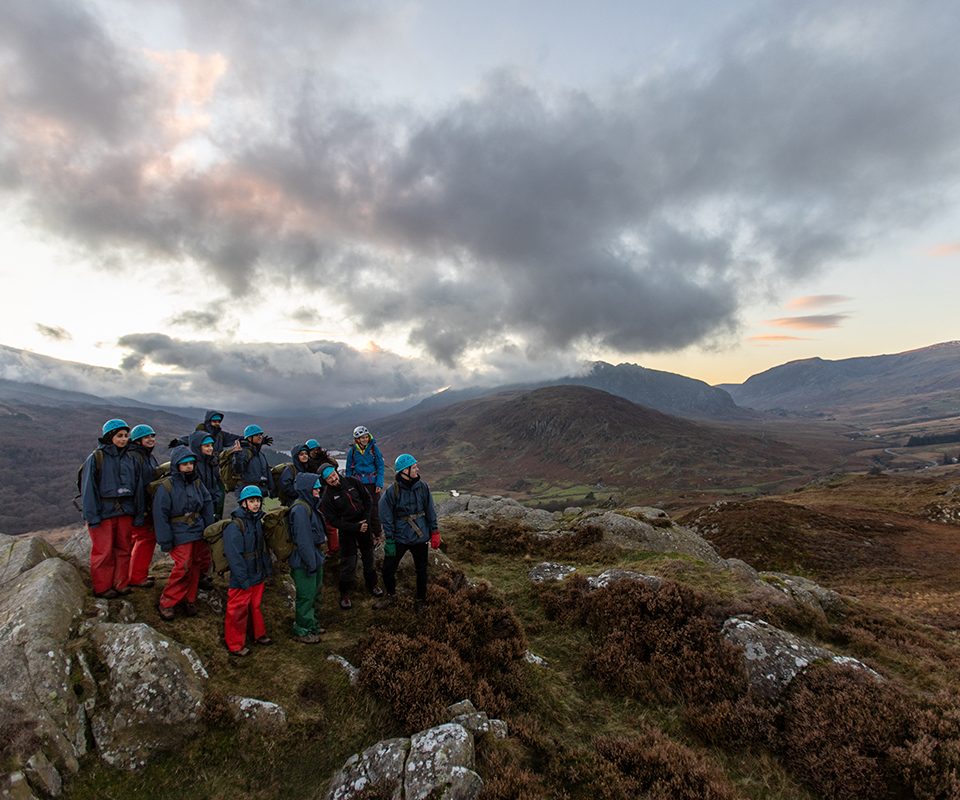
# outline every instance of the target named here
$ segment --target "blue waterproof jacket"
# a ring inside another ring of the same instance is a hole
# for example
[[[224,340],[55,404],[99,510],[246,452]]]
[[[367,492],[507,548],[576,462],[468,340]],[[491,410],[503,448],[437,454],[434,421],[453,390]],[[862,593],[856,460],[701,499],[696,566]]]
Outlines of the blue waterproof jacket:
[[[214,505],[214,509],[223,509],[225,491],[220,475],[218,459],[216,453],[206,457],[201,450],[201,444],[204,438],[211,435],[205,431],[196,431],[189,436],[189,449],[196,458],[195,470],[199,475],[202,482],[210,494]]]
[[[147,491],[147,487],[159,474],[159,462],[154,454],[154,448],[147,448],[140,444],[132,444],[127,448],[130,454],[140,461],[141,475],[141,487],[142,497],[140,502],[142,510],[135,516],[134,525],[143,526],[149,517],[151,506],[151,499]]]
[[[141,517],[145,513],[143,504],[145,495],[140,460],[132,455],[126,447],[121,450],[111,443],[104,443],[102,439],[98,450],[102,452],[102,468],[97,470],[95,453],[90,453],[83,466],[81,481],[82,518],[90,526],[97,526],[105,519],[126,515]]]
[[[372,484],[382,488],[384,484],[384,461],[381,451],[372,437],[366,448],[362,450],[354,440],[347,452],[345,474],[350,477],[355,477],[365,484]]]
[[[298,494],[296,486],[296,478],[301,474],[309,472],[309,460],[306,462],[300,462],[298,458],[298,452],[306,445],[300,445],[291,451],[293,459],[292,465],[289,465],[281,472],[279,480],[279,498],[283,504],[289,505],[297,498]]]
[[[302,472],[296,476],[297,498],[290,508],[288,519],[290,534],[295,547],[288,561],[290,569],[302,569],[312,576],[323,564],[324,558],[320,548],[326,541],[325,523],[320,508],[319,498],[314,498],[312,493],[313,487],[318,479],[317,474]]]
[[[265,455],[261,451],[261,446],[256,446],[246,440],[241,440],[242,444],[241,450],[233,455],[235,470],[241,475],[241,479],[236,488],[235,492],[238,497],[243,487],[250,485],[259,486],[266,496],[276,497],[277,495],[270,466]]]
[[[224,528],[223,535],[224,550],[230,572],[229,588],[246,589],[264,581],[272,574],[271,556],[266,546],[262,522],[264,514],[262,510],[253,515],[242,506],[238,506],[231,514],[231,522]]]
[[[192,455],[188,447],[178,446],[171,452],[171,475],[159,485],[153,500],[153,515],[155,534],[161,550],[168,553],[173,547],[203,539],[203,529],[214,522],[214,508],[211,496],[195,470],[189,481],[178,469],[179,462]]]
[[[386,539],[403,544],[417,544],[429,541],[431,532],[438,529],[438,522],[434,505],[428,485],[420,479],[411,485],[405,486],[398,480],[380,496],[379,507],[380,522]]]

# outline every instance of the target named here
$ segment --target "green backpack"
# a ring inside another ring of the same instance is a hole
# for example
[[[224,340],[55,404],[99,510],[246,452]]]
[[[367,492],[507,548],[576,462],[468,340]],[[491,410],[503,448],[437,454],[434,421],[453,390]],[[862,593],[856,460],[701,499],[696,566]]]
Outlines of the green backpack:
[[[224,529],[233,521],[244,531],[245,525],[241,519],[229,518],[215,522],[205,528],[203,535],[204,541],[209,545],[213,569],[220,576],[229,571],[229,566],[225,554],[223,539]]]
[[[236,470],[233,456],[237,454],[232,450],[223,449],[218,456],[218,462],[220,477],[226,491],[234,491],[242,479],[242,475]]]
[[[279,562],[286,562],[295,549],[291,536],[288,515],[291,508],[283,505],[266,513],[263,519],[264,537],[268,548]],[[295,502],[303,502],[301,499]]]
[[[276,491],[276,495],[282,499],[280,492],[280,479],[282,474],[287,467],[293,467],[293,462],[284,462],[271,468],[271,472],[274,486]]]

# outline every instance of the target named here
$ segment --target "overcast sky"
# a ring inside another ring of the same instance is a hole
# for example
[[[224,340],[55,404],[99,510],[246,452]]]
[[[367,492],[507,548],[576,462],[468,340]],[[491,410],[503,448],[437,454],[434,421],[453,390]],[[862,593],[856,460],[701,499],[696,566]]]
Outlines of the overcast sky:
[[[956,338],[955,302],[960,286],[960,17],[952,1],[633,2],[290,0],[5,0],[0,6],[0,251],[6,304],[0,319],[0,344],[121,371],[104,374],[136,396],[170,402],[256,407],[413,398],[449,385],[490,384],[570,374],[586,360],[629,361],[714,382],[737,382],[774,364],[815,355],[831,358],[899,351]],[[29,377],[40,361],[0,359],[0,377]]]

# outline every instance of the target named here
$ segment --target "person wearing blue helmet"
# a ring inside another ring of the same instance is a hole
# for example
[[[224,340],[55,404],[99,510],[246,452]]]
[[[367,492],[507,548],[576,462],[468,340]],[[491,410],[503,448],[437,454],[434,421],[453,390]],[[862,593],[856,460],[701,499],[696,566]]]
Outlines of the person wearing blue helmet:
[[[150,425],[140,423],[131,429],[129,450],[132,455],[139,460],[142,474],[141,489],[143,495],[141,503],[145,512],[134,519],[131,531],[132,546],[130,564],[130,587],[147,588],[154,586],[154,579],[149,574],[149,568],[154,554],[156,543],[151,511],[151,499],[146,487],[158,477],[160,465],[154,453],[156,442],[156,433]]]
[[[90,571],[93,590],[96,596],[109,599],[129,593],[130,560],[133,522],[145,513],[143,505],[143,477],[139,460],[131,455],[128,448],[130,428],[123,419],[113,418],[103,424],[98,448],[87,457],[81,469],[80,484],[82,514],[91,539]]]
[[[400,561],[406,552],[410,552],[414,562],[416,577],[415,611],[420,613],[426,604],[428,548],[438,549],[441,543],[437,517],[431,493],[426,483],[421,480],[419,466],[415,457],[407,453],[399,455],[395,461],[395,483],[381,495],[379,511],[385,539],[384,546],[383,578],[387,594],[374,604],[374,608],[384,608],[396,603],[396,572]]]
[[[238,507],[232,512],[230,522],[223,530],[224,551],[230,572],[224,629],[225,642],[231,655],[243,657],[251,653],[246,644],[248,621],[252,627],[255,644],[270,645],[274,641],[268,636],[261,608],[265,580],[272,574],[271,558],[265,540],[262,520],[264,515],[262,508],[263,493],[259,486],[247,485],[240,490]]]
[[[305,442],[309,449],[310,455],[308,463],[308,471],[319,474],[322,469],[326,464],[330,464],[335,468],[340,468],[337,459],[330,455],[320,444],[317,439],[311,438]]]
[[[292,463],[287,465],[282,471],[279,478],[278,495],[282,504],[290,506],[298,497],[299,493],[296,487],[296,478],[301,474],[311,472],[308,468],[310,448],[306,442],[291,449]]]
[[[288,514],[290,537],[295,546],[288,560],[296,591],[293,639],[301,643],[310,644],[318,643],[323,632],[316,617],[315,601],[322,586],[324,557],[322,547],[326,542],[325,521],[320,507],[321,479],[314,473],[302,472],[296,475],[295,484],[297,496],[291,505]]]
[[[241,476],[236,491],[239,500],[239,494],[244,486],[255,485],[260,487],[265,496],[276,497],[276,489],[270,466],[266,457],[262,452],[263,445],[267,443],[265,432],[259,425],[251,424],[244,428],[243,437],[234,446],[234,452],[232,456],[236,473]]]
[[[198,587],[204,564],[209,562],[208,546],[203,538],[204,529],[215,521],[212,497],[200,479],[195,467],[196,458],[188,447],[178,446],[171,452],[171,474],[158,485],[153,502],[153,516],[156,536],[162,552],[169,553],[175,564],[158,601],[158,612],[161,618],[168,621],[174,619],[177,607],[181,606],[187,616],[195,616]]]

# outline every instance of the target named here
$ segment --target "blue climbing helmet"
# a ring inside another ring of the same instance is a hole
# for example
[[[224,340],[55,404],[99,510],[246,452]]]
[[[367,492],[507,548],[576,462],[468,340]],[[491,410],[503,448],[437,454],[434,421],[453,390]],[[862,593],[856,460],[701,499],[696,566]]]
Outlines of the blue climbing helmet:
[[[314,489],[318,489],[322,488],[322,484],[320,479],[318,478],[315,482],[313,488]]]
[[[418,463],[415,457],[405,453],[398,456],[395,461],[394,469],[398,473]]]
[[[133,442],[146,436],[157,434],[151,426],[144,424],[137,424],[130,432],[130,438]]]
[[[306,441],[306,446],[310,449],[317,449],[321,447],[320,443],[315,439],[311,438]]]
[[[263,498],[263,494],[260,488],[255,485],[247,485],[240,491],[239,500],[241,502],[252,497]]]
[[[250,424],[245,427],[243,433],[243,438],[248,438],[255,435],[264,433],[264,430],[259,426],[255,424]]]
[[[215,444],[215,439],[211,436],[208,435],[204,437],[204,438],[201,442],[201,446],[208,444]]]
[[[334,472],[337,471],[335,467],[329,464],[327,464],[321,469],[320,476],[324,481]]]
[[[118,418],[114,418],[105,422],[102,427],[102,435],[106,436],[119,430],[122,429],[130,430],[130,426],[123,420]]]

